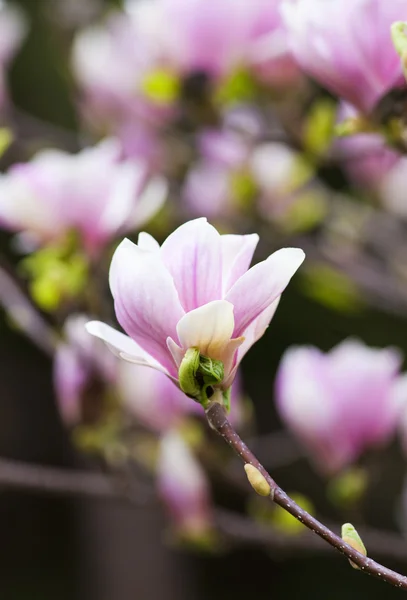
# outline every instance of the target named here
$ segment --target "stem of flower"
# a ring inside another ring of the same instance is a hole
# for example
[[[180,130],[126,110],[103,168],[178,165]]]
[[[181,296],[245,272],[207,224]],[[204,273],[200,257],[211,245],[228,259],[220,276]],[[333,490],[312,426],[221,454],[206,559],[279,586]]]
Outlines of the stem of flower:
[[[260,472],[270,487],[269,499],[280,506],[333,547],[342,553],[363,571],[387,582],[396,587],[407,590],[407,577],[387,568],[358,552],[327,527],[321,523],[298,505],[281,489],[236,432],[230,423],[222,405],[217,402],[212,402],[206,412],[207,420],[210,425],[232,448],[245,464],[251,465]]]

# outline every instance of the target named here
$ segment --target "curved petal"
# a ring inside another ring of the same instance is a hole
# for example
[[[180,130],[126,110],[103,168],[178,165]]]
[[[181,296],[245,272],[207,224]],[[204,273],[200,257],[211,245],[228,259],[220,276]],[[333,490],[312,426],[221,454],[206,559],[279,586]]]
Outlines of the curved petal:
[[[187,313],[207,303],[222,298],[222,267],[220,235],[215,228],[208,224],[205,218],[199,218],[183,224],[170,235],[163,244],[161,248],[162,259],[173,278],[181,304]]]
[[[159,251],[160,247],[159,243],[155,239],[155,238],[146,232],[140,232],[138,236],[138,240],[137,245],[140,249],[150,251]]]
[[[281,296],[277,296],[279,297],[268,307],[246,328],[243,343],[241,344],[235,357],[234,363],[227,380],[225,382],[225,387],[230,387],[236,374],[238,368],[242,359],[254,343],[263,336],[278,306]]]
[[[118,164],[116,170],[110,196],[105,208],[100,218],[100,228],[102,232],[113,233],[122,228],[129,228],[133,225],[129,221],[137,203],[137,195],[141,184],[145,169],[138,163],[134,161],[129,161],[126,163]]]
[[[254,252],[260,237],[256,234],[248,235],[221,235],[222,262],[222,271],[223,295],[226,294],[233,285],[249,268]]]
[[[113,257],[110,269],[110,286],[115,302],[116,315],[124,330],[146,351],[165,367],[173,375],[175,366],[165,340],[170,336],[177,342],[176,325],[184,313],[179,301],[177,293],[171,276],[161,261],[159,253],[142,250],[126,238],[118,247]]]
[[[171,377],[166,369],[151,356],[146,352],[133,340],[128,336],[122,333],[110,326],[100,321],[90,321],[85,326],[88,333],[104,341],[115,356],[132,363],[153,368]]]
[[[234,356],[238,347],[243,343],[244,338],[231,339],[234,329],[233,306],[228,301],[221,300],[219,301],[214,301],[186,314],[180,321],[177,328],[178,335],[184,351],[191,347],[197,347],[203,355],[208,356],[213,359],[222,361],[224,365],[225,379],[234,380],[229,378],[229,373],[232,367],[234,360]]]
[[[234,305],[235,328],[233,337],[238,337],[245,334],[246,328],[268,307],[281,295],[293,275],[302,263],[305,257],[304,251],[296,248],[285,248],[274,253],[266,260],[254,266],[248,271],[235,283],[227,294],[225,299]]]
[[[162,177],[155,177],[148,182],[141,193],[135,206],[134,215],[129,224],[129,228],[138,228],[151,219],[160,209],[163,205],[166,199],[168,191],[168,182]]]

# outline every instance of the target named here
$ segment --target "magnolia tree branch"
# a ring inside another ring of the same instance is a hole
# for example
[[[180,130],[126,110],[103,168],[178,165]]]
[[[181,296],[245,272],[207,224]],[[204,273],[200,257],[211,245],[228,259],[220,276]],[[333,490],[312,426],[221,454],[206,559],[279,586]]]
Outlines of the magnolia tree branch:
[[[255,490],[263,495],[267,495],[270,500],[280,506],[333,547],[342,553],[362,570],[387,582],[397,587],[407,591],[407,577],[383,566],[370,558],[365,556],[346,543],[337,535],[326,526],[313,517],[290,498],[277,484],[236,432],[228,420],[224,407],[217,402],[213,402],[206,410],[207,419],[210,425],[232,448],[240,457],[246,465],[250,465],[259,473],[260,479],[257,486],[251,482]]]

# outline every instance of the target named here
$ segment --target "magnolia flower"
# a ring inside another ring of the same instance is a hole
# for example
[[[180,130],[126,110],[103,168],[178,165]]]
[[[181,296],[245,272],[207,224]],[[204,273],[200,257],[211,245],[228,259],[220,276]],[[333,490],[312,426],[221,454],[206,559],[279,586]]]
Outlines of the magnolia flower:
[[[241,360],[250,347],[263,335],[276,309],[281,294],[304,259],[304,253],[301,249],[288,248],[277,251],[266,260],[247,270],[259,237],[255,235],[220,235],[203,217],[186,223],[173,232],[161,246],[147,233],[140,234],[137,245],[126,239],[119,245],[113,257],[110,270],[110,286],[114,298],[116,315],[127,336],[100,322],[90,322],[87,326],[89,332],[104,340],[124,359],[157,368],[178,383],[178,370],[189,349],[197,349],[200,355],[222,363],[224,373],[218,387],[223,391],[230,388]]]
[[[347,174],[356,184],[369,189],[375,191],[385,176],[400,159],[401,154],[388,145],[381,133],[358,133],[336,138],[334,143],[334,147],[338,154],[338,158]],[[358,118],[358,113],[350,104],[342,103],[339,109],[338,116],[339,122]]]
[[[212,520],[209,488],[205,473],[187,445],[176,431],[172,430],[165,434],[161,440],[157,471],[157,483],[159,492],[175,523],[182,532],[188,535],[198,536],[204,534],[209,530]]]
[[[149,429],[159,432],[164,432],[178,425],[186,415],[204,416],[201,404],[192,401],[164,374],[154,369],[147,369],[142,366],[136,365],[123,360],[118,360],[117,390],[128,412],[139,422]],[[242,421],[242,406],[243,396],[238,372],[232,387],[231,400],[231,410],[230,419],[235,426],[239,426]],[[102,347],[107,351],[107,347]]]
[[[283,6],[283,13],[288,31],[290,46],[298,63],[305,71],[333,93],[348,101],[362,112],[370,112],[383,95],[393,88],[403,83],[401,64],[392,42],[390,28],[394,21],[407,19],[407,6],[405,0],[316,0],[286,0]]]
[[[288,350],[281,361],[276,383],[276,399],[278,409],[283,420],[304,443],[318,466],[328,473],[339,471],[353,462],[367,449],[387,442],[395,430],[403,396],[405,402],[407,398],[407,389],[405,385],[401,386],[403,379],[399,374],[401,359],[399,352],[393,348],[381,349],[372,349],[355,340],[346,340],[326,354],[313,347],[295,347]]]
[[[89,336],[85,329],[85,324],[89,319],[84,315],[74,315],[68,318],[64,326],[64,339],[59,344],[56,351],[54,362],[54,385],[57,397],[58,405],[62,418],[67,425],[75,425],[83,419],[92,419],[99,414],[102,403],[103,391],[115,384],[117,373],[117,360],[106,347],[97,343],[95,339]]]
[[[286,35],[279,9],[282,0],[222,0],[209,2],[205,0],[140,0],[125,2],[125,12],[111,14],[104,24],[83,30],[76,37],[73,48],[73,69],[84,94],[84,112],[90,120],[117,125],[136,120],[143,120],[155,126],[170,116],[178,95],[180,79],[199,72],[215,80],[225,78],[237,69],[245,68],[274,85],[287,85],[297,78],[298,68],[288,48]]]
[[[183,191],[183,198],[191,214],[195,216],[204,216],[209,218],[230,217],[234,215],[238,207],[238,203],[235,197],[233,182],[235,175],[243,170],[247,164],[251,145],[247,137],[226,127],[222,129],[207,129],[202,131],[198,138],[198,147],[200,159],[195,162],[187,175]]]
[[[30,162],[12,166],[8,172],[0,178],[0,223],[7,229],[23,232],[39,244],[59,240],[71,230],[79,232],[85,249],[94,255],[111,239],[120,232],[131,230],[148,220],[160,207],[165,199],[166,185],[162,179],[156,178],[145,184],[146,172],[142,163],[130,160],[120,162],[120,146],[115,140],[111,139],[73,155],[59,150],[47,150],[39,152]]]

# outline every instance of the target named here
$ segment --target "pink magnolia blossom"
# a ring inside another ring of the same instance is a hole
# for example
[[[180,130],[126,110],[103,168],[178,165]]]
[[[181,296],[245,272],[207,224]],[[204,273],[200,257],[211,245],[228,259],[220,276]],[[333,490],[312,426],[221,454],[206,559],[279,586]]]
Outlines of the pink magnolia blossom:
[[[337,138],[334,143],[334,148],[338,155],[338,159],[341,165],[355,184],[369,189],[375,191],[378,187],[385,176],[400,159],[400,153],[390,147],[386,142],[382,135],[378,133],[360,133]],[[342,103],[339,109],[338,117],[338,121],[341,122],[358,117],[358,113],[350,104]]]
[[[257,235],[220,235],[203,217],[186,223],[173,232],[161,246],[147,233],[140,234],[137,245],[126,239],[119,245],[113,257],[110,270],[110,286],[114,298],[116,315],[127,336],[100,322],[91,322],[87,326],[89,332],[106,341],[122,358],[159,369],[177,382],[179,366],[188,348],[197,348],[200,354],[222,362],[224,366],[224,378],[220,385],[222,391],[230,388],[241,360],[250,347],[263,335],[276,309],[281,294],[304,259],[303,250],[293,248],[282,249],[248,270],[258,239]]]
[[[283,5],[283,12],[289,36],[290,46],[299,65],[310,75],[329,90],[352,104],[362,112],[370,112],[383,95],[393,88],[403,83],[400,59],[394,48],[391,37],[390,28],[393,22],[407,19],[407,6],[404,0],[287,0]]]
[[[177,426],[185,416],[191,414],[199,416],[204,416],[202,407],[199,403],[192,401],[164,374],[154,369],[147,369],[142,366],[132,364],[126,361],[118,361],[118,371],[117,388],[120,396],[130,415],[149,429],[159,432],[164,432]],[[235,426],[240,426],[243,416],[242,404],[243,396],[238,372],[232,387],[231,398],[231,411],[230,418]]]
[[[117,375],[117,360],[111,352],[104,346],[97,343],[95,339],[88,335],[85,328],[85,324],[89,319],[84,315],[72,315],[66,322],[64,328],[64,339],[57,347],[54,362],[54,383],[59,409],[64,422],[70,426],[79,423],[87,413],[97,411],[97,406],[85,406],[91,403],[101,406],[103,391],[106,387],[114,385]],[[93,392],[96,397],[91,397]]]
[[[132,160],[120,161],[120,146],[115,140],[111,139],[73,155],[59,150],[45,150],[38,153],[30,162],[12,166],[8,172],[0,178],[0,222],[5,228],[27,234],[38,244],[59,240],[71,230],[78,231],[85,248],[90,254],[95,254],[118,233],[131,230],[146,222],[160,207],[165,199],[166,185],[162,179],[156,178],[146,183],[146,170],[141,162]]]
[[[366,449],[386,443],[395,431],[401,403],[399,368],[401,364],[401,356],[395,348],[373,349],[355,340],[346,340],[326,354],[313,347],[293,347],[286,352],[280,365],[276,385],[276,399],[278,409],[283,420],[304,443],[316,464],[329,474],[340,470],[355,461]]]
[[[233,178],[234,174],[241,171],[247,164],[250,151],[250,143],[245,137],[229,128],[221,129],[207,129],[202,131],[198,139],[198,149],[201,157],[194,163],[187,176],[183,190],[183,198],[191,214],[195,216],[204,216],[209,218],[230,217],[236,213],[237,204],[233,188]]]
[[[158,73],[170,75],[178,79],[200,71],[216,80],[227,77],[233,71],[240,68],[248,69],[273,85],[288,85],[298,77],[298,68],[288,48],[286,33],[279,9],[282,0],[220,0],[216,1],[198,0],[138,0],[126,3],[124,12],[111,14],[104,24],[83,30],[76,38],[73,49],[73,69],[84,95],[84,112],[90,120],[119,125],[141,119],[155,126],[173,114],[171,106],[176,98],[161,100],[146,93],[145,85],[151,74]]]
[[[92,122],[100,123],[105,126],[111,123],[116,127],[126,124],[144,120],[148,123],[152,118],[153,122],[161,116],[160,107],[153,107],[153,103],[142,94],[143,82],[148,73],[155,71],[160,65],[157,45],[154,45],[154,37],[149,32],[151,6],[144,2],[140,2],[136,13],[112,13],[104,25],[95,26],[85,29],[78,34],[73,44],[73,69],[84,96],[85,101],[83,106],[85,117]]]
[[[175,430],[171,430],[164,435],[161,441],[157,470],[157,482],[159,493],[176,525],[182,533],[199,536],[206,533],[210,528],[212,520],[210,494],[207,480],[204,471],[188,446]]]
[[[297,72],[287,44],[287,39],[279,8],[282,0],[221,0],[217,2],[208,2],[204,0],[155,0],[160,22],[158,27],[164,38],[163,50],[168,61],[183,73],[203,71],[214,77],[222,77],[238,67],[245,67],[257,71],[276,83],[287,81]]]

